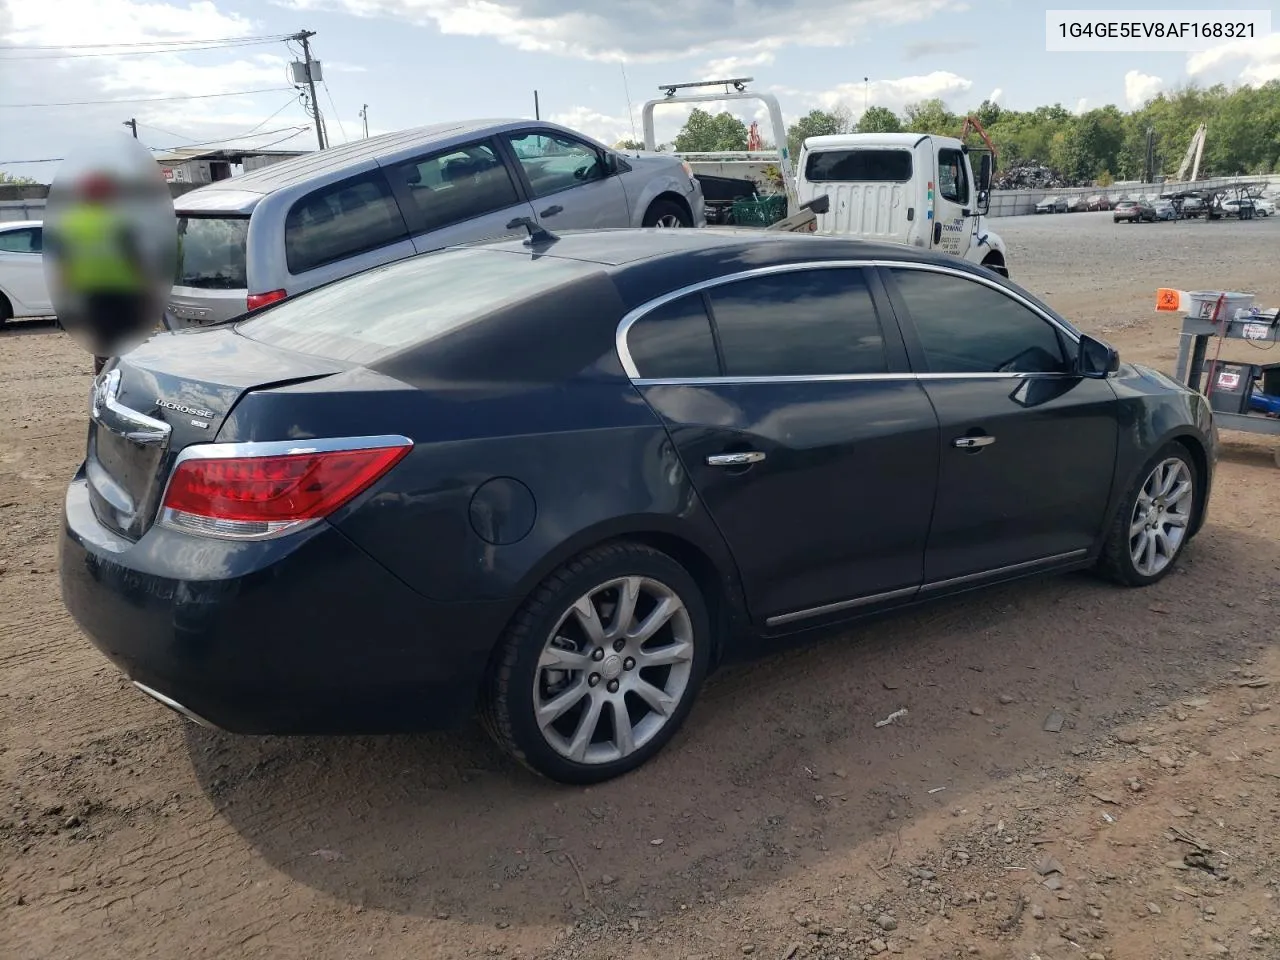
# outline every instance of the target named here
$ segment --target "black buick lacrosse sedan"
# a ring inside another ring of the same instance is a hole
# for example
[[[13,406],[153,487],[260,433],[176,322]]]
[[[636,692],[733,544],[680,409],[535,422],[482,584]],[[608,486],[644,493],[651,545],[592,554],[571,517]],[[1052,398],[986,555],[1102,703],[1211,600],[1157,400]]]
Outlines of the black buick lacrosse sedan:
[[[448,250],[385,265],[212,328],[159,335],[109,365],[93,386],[86,456],[67,493],[60,565],[64,601],[87,635],[142,691],[193,720],[240,733],[360,733],[420,730],[480,715],[500,745],[537,772],[568,783],[603,781],[645,763],[677,732],[710,668],[788,634],[1028,575],[1091,567],[1126,586],[1145,586],[1165,576],[1203,523],[1215,459],[1215,429],[1206,399],[1154,371],[1129,364],[1019,287],[975,265],[904,246],[738,230],[548,233]]]

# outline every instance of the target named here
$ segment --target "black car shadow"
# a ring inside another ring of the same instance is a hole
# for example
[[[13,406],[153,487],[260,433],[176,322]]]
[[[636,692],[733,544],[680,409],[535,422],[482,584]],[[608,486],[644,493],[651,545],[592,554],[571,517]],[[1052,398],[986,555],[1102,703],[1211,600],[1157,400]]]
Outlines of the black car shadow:
[[[1210,524],[1184,558],[1175,575],[1149,590],[1121,590],[1083,574],[1024,582],[921,608],[726,671],[711,680],[684,730],[657,759],[630,776],[588,790],[545,783],[503,758],[477,729],[432,736],[324,739],[238,738],[189,726],[187,747],[200,783],[221,814],[274,868],[341,901],[403,914],[512,925],[561,923],[590,911],[657,917],[710,898],[740,893],[828,857],[843,857],[917,814],[964,805],[966,794],[1016,772],[1053,767],[1069,749],[1223,674],[1229,659],[1252,655],[1258,610],[1204,601],[1230,582],[1237,596],[1266,595],[1280,559],[1280,544]],[[1051,711],[1065,718],[1061,733],[1045,732],[1044,719]],[[908,715],[882,728],[875,723],[903,707]]]
[[[0,324],[0,337],[11,337],[53,335],[64,332],[55,318],[36,318],[34,319],[12,319]]]

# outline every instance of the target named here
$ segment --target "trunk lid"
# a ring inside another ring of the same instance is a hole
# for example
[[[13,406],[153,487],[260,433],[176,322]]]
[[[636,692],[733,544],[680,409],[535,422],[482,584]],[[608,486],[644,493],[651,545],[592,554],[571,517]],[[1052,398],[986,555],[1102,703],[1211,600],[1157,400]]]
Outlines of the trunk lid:
[[[94,384],[85,468],[94,512],[102,524],[131,540],[141,537],[152,524],[176,456],[189,444],[213,442],[232,408],[249,391],[322,378],[348,369],[347,364],[292,352],[244,338],[230,328],[156,336],[122,358]]]

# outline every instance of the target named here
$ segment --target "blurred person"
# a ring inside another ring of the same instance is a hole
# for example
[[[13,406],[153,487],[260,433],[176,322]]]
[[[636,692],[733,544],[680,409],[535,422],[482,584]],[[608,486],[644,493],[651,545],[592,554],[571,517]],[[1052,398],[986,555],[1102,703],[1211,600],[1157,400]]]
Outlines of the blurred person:
[[[150,297],[144,260],[134,227],[119,212],[122,191],[114,178],[104,172],[89,173],[76,184],[73,203],[64,214],[56,230],[46,236],[46,250],[54,256],[61,286],[75,299],[79,322],[88,330],[93,345],[95,377],[103,370],[109,352],[140,325],[140,318],[148,311]]]

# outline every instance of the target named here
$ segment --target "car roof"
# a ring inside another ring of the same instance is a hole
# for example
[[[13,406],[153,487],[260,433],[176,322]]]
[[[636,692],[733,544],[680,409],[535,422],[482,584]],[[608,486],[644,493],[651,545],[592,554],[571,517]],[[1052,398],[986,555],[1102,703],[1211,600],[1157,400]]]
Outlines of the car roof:
[[[475,119],[427,125],[354,141],[278,162],[228,179],[205,185],[182,196],[177,202],[178,207],[194,209],[233,209],[246,211],[252,207],[255,195],[260,196],[337,171],[401,153],[479,134],[488,134],[525,126],[536,126],[568,132],[567,128],[549,122],[512,119]],[[237,194],[234,199],[226,195]]]
[[[967,261],[904,244],[871,241],[849,237],[833,237],[740,227],[712,227],[696,229],[642,229],[626,228],[567,231],[557,234],[553,243],[529,247],[527,240],[506,239],[461,245],[452,249],[479,248],[583,261],[611,268],[625,268],[631,264],[708,253],[721,260],[738,255],[744,269],[809,260],[886,260],[940,264],[977,270]]]
[[[20,221],[0,221],[0,231],[7,231],[27,228],[42,227],[42,221],[38,220],[22,220]]]

